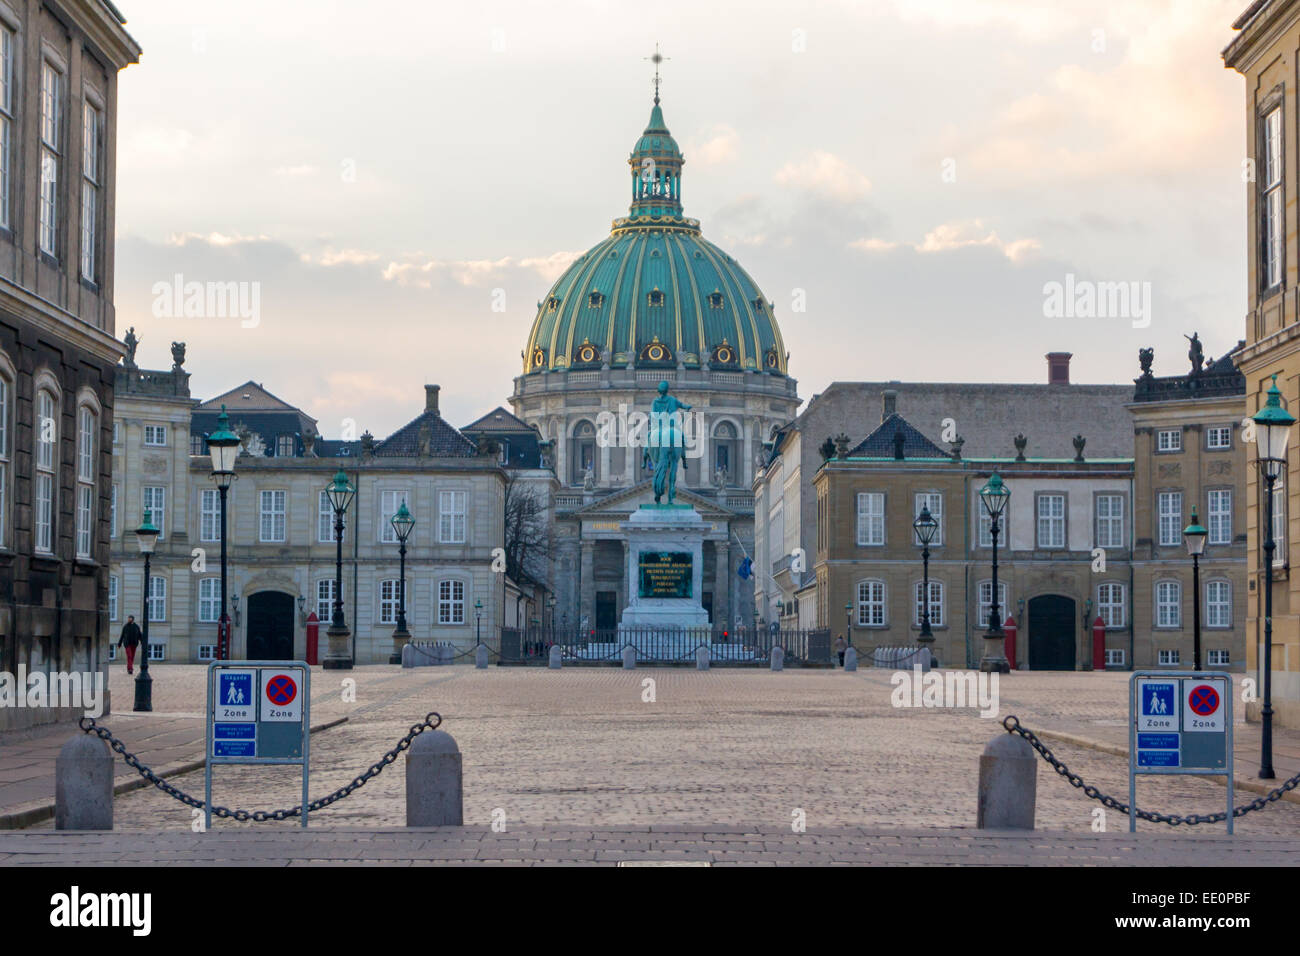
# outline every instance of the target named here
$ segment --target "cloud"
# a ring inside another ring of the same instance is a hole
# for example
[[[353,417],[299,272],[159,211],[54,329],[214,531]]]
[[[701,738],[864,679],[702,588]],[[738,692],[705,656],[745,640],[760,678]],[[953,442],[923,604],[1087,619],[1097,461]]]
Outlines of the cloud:
[[[718,166],[732,162],[740,156],[740,138],[738,132],[730,126],[720,125],[709,130],[706,138],[700,142],[688,141],[684,153],[690,162],[704,166]]]
[[[383,269],[383,279],[402,285],[430,288],[440,279],[450,278],[464,287],[484,286],[487,282],[501,280],[514,271],[521,269],[529,271],[551,283],[581,254],[576,252],[557,252],[546,256],[517,259],[507,256],[492,260],[441,260],[415,255],[392,261]]]
[[[1004,242],[993,230],[986,230],[980,219],[941,224],[928,231],[920,242],[913,243],[889,241],[876,238],[866,238],[855,240],[849,243],[850,248],[869,253],[890,252],[905,246],[922,254],[942,253],[965,248],[984,247],[994,249],[1013,262],[1021,262],[1040,250],[1040,241],[1031,237]]]
[[[212,232],[205,235],[194,233],[174,233],[168,236],[167,244],[181,247],[194,242],[220,247],[271,241],[269,236],[262,234],[254,236],[248,236],[237,234],[227,234]]]
[[[774,181],[779,185],[808,192],[841,202],[856,202],[866,197],[872,187],[869,180],[844,160],[830,152],[816,151],[803,161],[788,163],[775,173]]]

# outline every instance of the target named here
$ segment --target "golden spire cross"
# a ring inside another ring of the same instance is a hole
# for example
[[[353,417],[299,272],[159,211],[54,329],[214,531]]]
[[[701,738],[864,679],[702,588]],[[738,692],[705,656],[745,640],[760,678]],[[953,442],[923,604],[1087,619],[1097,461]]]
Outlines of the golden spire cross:
[[[654,98],[654,104],[659,106],[659,89],[660,83],[659,64],[671,58],[661,55],[659,48],[659,43],[656,41],[656,49],[652,56],[642,58],[653,62],[655,66],[655,73],[653,81],[654,89],[655,93]]]

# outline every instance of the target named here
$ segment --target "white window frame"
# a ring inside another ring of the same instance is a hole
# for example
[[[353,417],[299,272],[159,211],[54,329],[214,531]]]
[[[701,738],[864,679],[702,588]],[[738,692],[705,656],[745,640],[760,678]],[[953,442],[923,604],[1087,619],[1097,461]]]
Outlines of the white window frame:
[[[946,619],[944,613],[944,587],[943,582],[932,579],[929,582],[929,612],[931,628],[945,626]],[[922,624],[922,610],[924,581],[916,581],[913,588],[913,625],[919,628]]]
[[[1127,601],[1127,587],[1124,583],[1116,581],[1103,581],[1097,585],[1096,606],[1098,615],[1107,629],[1126,627]]]
[[[318,543],[335,543],[334,521],[335,517],[333,506],[327,491],[321,490],[318,497],[317,538]],[[343,523],[344,527],[343,538],[346,542],[346,526],[347,516],[346,511],[343,516]]]
[[[0,23],[0,228],[12,231],[11,201],[13,177],[13,159],[14,151],[13,132],[16,126],[15,95],[15,57],[18,46],[16,29],[6,23]]]
[[[1229,579],[1215,578],[1206,581],[1204,598],[1205,602],[1205,627],[1212,628],[1231,629],[1233,622],[1232,587]]]
[[[1158,650],[1158,666],[1176,666],[1180,664],[1181,660],[1180,652],[1178,648]]]
[[[77,413],[75,552],[77,558],[88,560],[93,558],[96,503],[96,437],[98,425],[98,416],[94,408],[85,402],[78,406]]]
[[[96,274],[97,260],[95,248],[98,234],[98,218],[100,183],[102,108],[88,97],[83,99],[82,135],[83,141],[81,200],[81,236],[80,265],[82,278],[91,283],[97,283]]]
[[[885,494],[881,492],[859,492],[856,499],[857,505],[857,546],[862,547],[881,547],[885,545]]]
[[[141,486],[141,510],[142,520],[145,511],[149,511],[152,524],[159,529],[157,540],[164,540],[166,536],[166,505],[167,490],[166,486]]]
[[[992,539],[991,530],[992,520],[981,500],[976,496],[974,504],[976,509],[977,525],[977,547],[991,549],[992,545]],[[1008,546],[1009,515],[1011,508],[1011,504],[1008,500],[1004,505],[998,520],[999,538],[1004,547]]]
[[[981,629],[987,626],[991,613],[992,581],[989,579],[978,582],[976,591],[977,595],[977,611],[976,626]],[[998,585],[999,605],[999,617],[1004,618],[1009,613],[1007,583],[1000,581]]]
[[[467,540],[468,491],[451,489],[438,491],[438,518],[439,544],[464,544]]]
[[[868,579],[858,582],[857,591],[857,627],[883,627],[888,625],[887,604],[887,587],[885,581],[878,579]]]
[[[1112,667],[1124,667],[1126,655],[1124,648],[1106,648],[1104,651],[1104,663],[1107,668]]]
[[[436,582],[434,596],[437,609],[437,624],[441,626],[465,625],[465,581],[455,578],[445,578]]]
[[[1176,453],[1182,451],[1182,429],[1164,429],[1157,432],[1157,453]]]
[[[1275,546],[1274,554],[1272,563],[1275,568],[1285,566],[1287,562],[1286,537],[1287,514],[1286,473],[1282,472],[1273,483],[1272,492],[1273,497],[1272,508],[1272,535]]]
[[[148,591],[147,606],[148,619],[150,623],[165,623],[167,611],[167,579],[159,575],[151,575]]]
[[[47,57],[41,59],[40,88],[40,117],[38,129],[40,148],[40,185],[38,197],[38,244],[41,252],[57,260],[60,223],[59,218],[58,199],[62,150],[63,97],[66,78],[64,71]]]
[[[1266,292],[1280,286],[1283,280],[1282,259],[1285,227],[1284,220],[1284,192],[1283,171],[1284,161],[1282,104],[1277,104],[1262,117],[1260,177],[1260,246],[1262,291]]]
[[[220,618],[220,577],[206,577],[199,580],[197,621],[204,623],[218,623]]]
[[[1209,426],[1206,431],[1206,446],[1208,450],[1224,450],[1232,448],[1232,426],[1228,425],[1221,426]],[[1223,441],[1216,441],[1216,436],[1222,436]]]
[[[317,581],[316,590],[316,612],[319,622],[330,622],[332,619],[337,580],[333,578],[324,578]]]
[[[379,531],[378,536],[380,543],[393,544],[398,543],[397,534],[391,523],[391,519],[398,511],[402,502],[410,500],[409,491],[405,489],[389,489],[381,491],[380,498]]]
[[[1207,493],[1207,545],[1227,545],[1232,543],[1232,489],[1210,489]]]
[[[1230,665],[1230,651],[1225,648],[1207,650],[1207,665],[1213,667],[1225,667]]]
[[[120,486],[115,483],[111,485],[110,498],[110,538],[116,540],[118,536],[118,499]]]
[[[385,579],[378,582],[377,623],[381,625],[397,625],[400,588],[400,579],[394,578],[392,579]]]
[[[143,425],[143,445],[150,447],[166,447],[168,444],[168,429],[167,425],[148,424]]]
[[[108,600],[109,618],[110,622],[117,622],[119,615],[120,578],[116,575],[110,575],[108,583]]]
[[[199,541],[206,543],[216,543],[220,541],[220,491],[216,488],[200,488],[199,505],[200,520]]]
[[[1102,493],[1094,496],[1096,546],[1102,548],[1124,549],[1126,543],[1125,534],[1125,495],[1117,493]]]
[[[1183,493],[1179,491],[1162,491],[1157,494],[1157,542],[1159,547],[1176,547],[1182,543],[1183,517]]]
[[[1155,584],[1155,629],[1178,629],[1182,628],[1181,605],[1181,584],[1178,580],[1158,580]]]
[[[919,492],[914,495],[914,520],[919,517],[923,505],[929,505],[931,515],[937,524],[935,535],[931,542],[931,547],[938,547],[943,545],[943,494],[936,492]],[[915,545],[920,546],[921,542],[914,528],[913,533],[913,541]]]
[[[279,489],[268,489],[259,491],[259,541],[263,543],[285,543],[287,538],[287,491]]]
[[[58,512],[58,485],[56,475],[60,425],[59,399],[51,385],[40,385],[36,389],[35,420],[36,435],[35,439],[34,548],[37,553],[53,554]],[[52,434],[52,440],[45,441],[46,434]]]
[[[1067,512],[1066,494],[1058,493],[1042,493],[1037,496],[1035,507],[1036,511],[1036,547],[1041,550],[1060,550],[1066,548],[1067,538],[1066,516]],[[1056,503],[1059,503],[1059,514],[1054,512]],[[1059,540],[1055,532],[1059,530]],[[1047,513],[1043,513],[1046,505]]]

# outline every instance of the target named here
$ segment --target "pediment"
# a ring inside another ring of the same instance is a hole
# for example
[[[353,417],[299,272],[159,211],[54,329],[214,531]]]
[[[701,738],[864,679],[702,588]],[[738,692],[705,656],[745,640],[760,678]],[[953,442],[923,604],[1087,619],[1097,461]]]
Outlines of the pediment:
[[[602,498],[570,513],[571,517],[588,519],[606,516],[625,518],[644,504],[652,504],[654,499],[652,478]],[[705,519],[729,520],[737,517],[737,513],[713,500],[680,487],[676,491],[676,503],[691,505]]]

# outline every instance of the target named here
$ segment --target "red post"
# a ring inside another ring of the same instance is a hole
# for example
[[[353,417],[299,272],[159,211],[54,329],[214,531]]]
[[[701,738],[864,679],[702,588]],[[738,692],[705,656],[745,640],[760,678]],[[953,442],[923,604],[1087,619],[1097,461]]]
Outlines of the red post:
[[[1093,624],[1092,630],[1093,638],[1093,670],[1105,670],[1105,635],[1106,629],[1102,618],[1099,614]]]
[[[1016,647],[1017,627],[1014,617],[1008,615],[1003,627],[1005,637],[1004,644],[1004,652],[1012,671],[1017,669]]]
[[[310,665],[318,665],[319,620],[315,611],[308,615],[306,627],[306,662]]]

